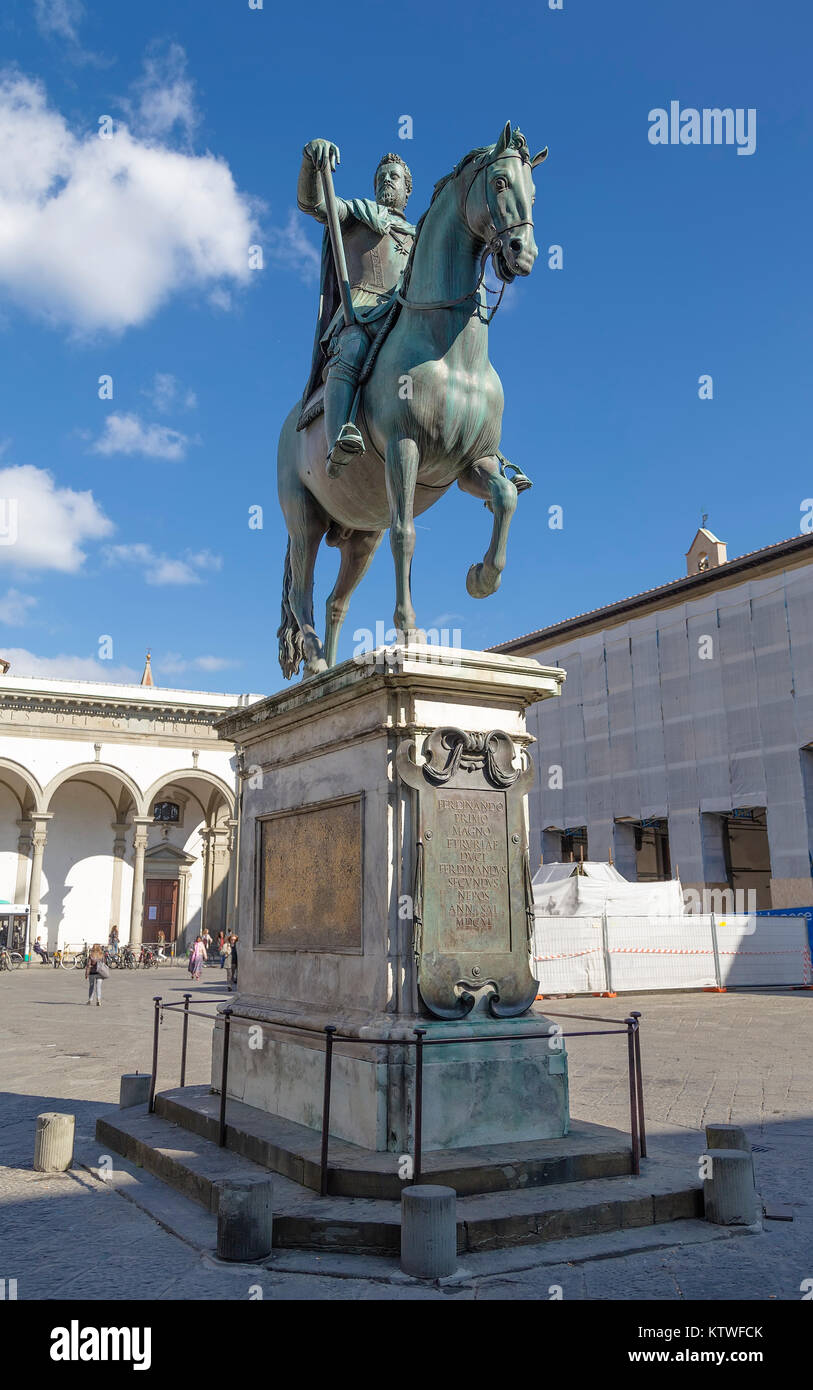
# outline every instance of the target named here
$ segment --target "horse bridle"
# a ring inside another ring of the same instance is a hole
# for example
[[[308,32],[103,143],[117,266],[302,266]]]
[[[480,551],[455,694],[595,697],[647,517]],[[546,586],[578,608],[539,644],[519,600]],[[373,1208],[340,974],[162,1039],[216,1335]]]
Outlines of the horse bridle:
[[[403,307],[418,310],[428,310],[453,308],[478,295],[484,279],[487,259],[501,249],[499,240],[505,233],[523,226],[533,226],[533,222],[527,219],[496,229],[492,220],[493,234],[485,246],[480,261],[480,269],[475,289],[454,300],[419,303],[405,299],[400,291],[396,291],[396,298]],[[470,194],[478,177],[499,160],[511,157],[523,159],[519,151],[504,151],[485,162],[478,165],[468,185],[462,204],[462,211],[464,219],[471,230],[467,215],[467,207]],[[499,292],[485,287],[487,294],[498,294],[497,302],[490,311],[484,322],[489,324],[499,308],[506,286],[504,279]],[[488,201],[486,196],[486,206],[489,213]]]

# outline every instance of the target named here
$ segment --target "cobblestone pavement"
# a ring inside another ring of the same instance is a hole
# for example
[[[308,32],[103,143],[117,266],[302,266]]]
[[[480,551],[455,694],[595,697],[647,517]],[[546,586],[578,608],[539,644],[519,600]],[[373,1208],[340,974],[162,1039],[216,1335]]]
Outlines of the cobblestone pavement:
[[[620,1017],[640,1008],[647,1122],[653,1143],[694,1156],[703,1150],[702,1124],[709,1121],[745,1124],[754,1145],[758,1184],[765,1202],[790,1204],[793,1222],[767,1221],[763,1233],[581,1263],[534,1265],[535,1251],[525,1248],[511,1273],[505,1251],[478,1259],[477,1273],[441,1288],[387,1281],[379,1262],[348,1258],[346,1278],[321,1275],[318,1257],[302,1256],[298,1273],[224,1267],[170,1233],[144,1212],[80,1168],[60,1176],[37,1175],[31,1168],[35,1116],[47,1109],[75,1112],[79,1143],[92,1140],[96,1117],[117,1103],[120,1073],[151,1068],[152,995],[180,1000],[190,978],[178,967],[143,973],[115,973],[103,984],[103,1008],[85,1007],[86,986],[82,974],[37,967],[0,975],[0,1052],[4,1090],[0,1096],[0,1277],[17,1280],[18,1299],[247,1299],[252,1285],[274,1299],[550,1299],[560,1285],[563,1299],[800,1299],[802,1281],[813,1276],[813,1147],[813,993],[696,994],[545,1001],[549,1013]],[[574,1116],[627,1129],[628,1119],[624,1038],[574,1039],[570,1047],[571,1102]],[[178,1084],[180,1020],[168,1016],[161,1029],[159,1087]],[[190,1020],[189,1084],[209,1080],[210,1027],[200,1019]],[[198,1000],[222,996],[222,975],[213,967],[193,991]],[[590,1025],[562,1021],[566,1030]]]

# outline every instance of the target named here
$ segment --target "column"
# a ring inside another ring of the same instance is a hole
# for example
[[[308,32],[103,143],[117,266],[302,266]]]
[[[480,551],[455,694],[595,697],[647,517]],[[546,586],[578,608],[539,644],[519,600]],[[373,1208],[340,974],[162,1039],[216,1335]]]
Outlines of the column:
[[[701,827],[703,854],[703,877],[708,886],[729,886],[729,874],[725,842],[725,820],[723,814],[713,813],[701,813]]]
[[[25,946],[25,957],[30,958],[30,942],[38,936],[40,899],[43,858],[47,838],[48,822],[53,818],[53,813],[32,813],[30,818],[33,826],[31,839],[33,852],[28,896],[29,916]]]
[[[134,870],[130,926],[130,944],[134,947],[140,947],[142,939],[144,883],[144,857],[148,842],[148,829],[153,823],[151,819],[134,817],[133,821],[134,833]]]
[[[237,932],[237,902],[238,856],[239,843],[238,834],[238,819],[230,819],[227,823],[230,832],[228,847],[229,862],[226,892],[226,904],[224,928],[228,933]]]
[[[126,838],[127,824],[122,822],[113,822],[112,827],[114,831],[113,854],[113,869],[108,934],[114,925],[118,927],[120,941],[122,936],[121,909],[121,897],[122,869],[126,846]]]
[[[202,866],[201,891],[201,920],[200,929],[201,935],[208,925],[209,913],[209,903],[211,891],[211,874],[212,862],[211,827],[206,826],[200,833]]]
[[[638,881],[636,842],[636,824],[626,821],[615,821],[613,828],[613,848],[614,864],[619,873],[627,880],[634,883]]]
[[[206,846],[202,903],[202,915],[203,925],[215,939],[219,931],[225,928],[227,904],[224,897],[227,887],[229,848],[232,827],[227,823],[209,827],[201,833]]]
[[[24,817],[16,823],[20,828],[17,848],[18,860],[13,903],[22,905],[26,900],[29,878],[33,828],[30,818]]]
[[[228,883],[230,852],[231,828],[228,822],[213,828],[211,884],[212,904],[212,919],[214,926],[209,928],[215,938],[220,930],[225,930],[228,905]]]

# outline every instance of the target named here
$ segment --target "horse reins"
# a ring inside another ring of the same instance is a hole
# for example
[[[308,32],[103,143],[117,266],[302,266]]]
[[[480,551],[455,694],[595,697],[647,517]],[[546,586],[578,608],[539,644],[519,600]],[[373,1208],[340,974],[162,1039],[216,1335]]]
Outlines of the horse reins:
[[[494,230],[491,238],[485,246],[480,259],[480,269],[477,282],[473,290],[453,300],[421,303],[405,299],[400,291],[396,291],[396,298],[403,307],[418,310],[429,310],[453,308],[478,295],[484,280],[487,259],[500,249],[499,238],[507,232],[523,226],[533,226],[532,221],[526,219]],[[469,226],[466,212],[470,193],[479,175],[499,160],[508,157],[523,158],[518,152],[504,152],[477,166],[468,186],[462,207],[464,219]],[[484,322],[490,324],[500,305],[507,283],[504,279],[499,291],[484,287],[487,294],[498,294],[497,302],[490,311]]]

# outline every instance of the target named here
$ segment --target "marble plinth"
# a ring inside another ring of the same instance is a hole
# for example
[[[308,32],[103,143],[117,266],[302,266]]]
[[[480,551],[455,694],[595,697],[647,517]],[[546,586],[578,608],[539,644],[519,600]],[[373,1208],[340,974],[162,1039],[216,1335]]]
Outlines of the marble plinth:
[[[238,744],[242,783],[239,856],[239,992],[233,1000],[228,1095],[315,1129],[321,1126],[326,1024],[336,1025],[342,1037],[334,1046],[330,1132],[378,1151],[408,1152],[413,1140],[414,1029],[427,1028],[427,1039],[454,1036],[458,1042],[424,1046],[424,1146],[429,1149],[563,1136],[568,1122],[566,1057],[555,1040],[530,1039],[551,1026],[538,1014],[499,1019],[490,1015],[487,987],[465,1019],[432,1017],[421,998],[420,932],[413,921],[418,830],[415,792],[398,777],[399,750],[407,748],[420,767],[427,737],[448,726],[474,736],[500,729],[512,741],[518,767],[531,740],[525,728],[525,711],[532,702],[558,694],[564,673],[529,659],[409,644],[350,661],[217,721],[220,734]],[[219,1088],[222,1020],[215,1032],[212,1085]],[[515,910],[511,925],[515,947],[522,926]]]

